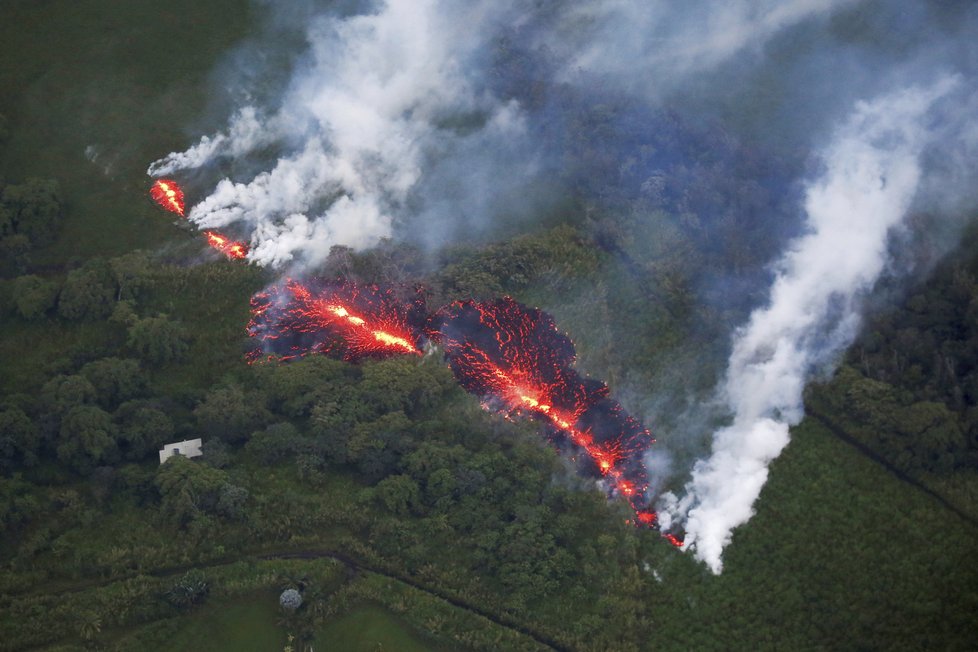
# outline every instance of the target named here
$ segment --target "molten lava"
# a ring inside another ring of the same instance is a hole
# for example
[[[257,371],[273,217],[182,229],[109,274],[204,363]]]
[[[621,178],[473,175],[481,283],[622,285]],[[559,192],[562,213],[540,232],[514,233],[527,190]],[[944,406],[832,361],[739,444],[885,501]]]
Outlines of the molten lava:
[[[456,302],[438,312],[430,328],[431,337],[441,342],[449,364],[459,383],[468,391],[482,397],[486,406],[506,413],[526,414],[547,424],[555,441],[566,441],[585,453],[592,472],[604,478],[612,492],[624,496],[637,512],[652,514],[647,524],[654,523],[654,513],[646,511],[648,478],[641,456],[654,441],[650,433],[624,411],[622,406],[608,397],[609,389],[602,383],[581,377],[572,367],[576,355],[572,342],[558,330],[552,318],[538,309],[528,308],[508,298],[487,302]]]
[[[351,361],[405,354],[420,355],[424,336],[441,344],[455,377],[463,388],[481,398],[485,407],[508,415],[521,414],[542,422],[554,443],[565,444],[580,456],[580,461],[595,477],[601,477],[611,493],[623,496],[636,512],[635,524],[653,528],[658,526],[656,513],[648,507],[648,475],[642,457],[654,441],[649,431],[626,413],[620,404],[610,398],[606,384],[581,377],[573,368],[575,353],[573,342],[558,330],[552,318],[541,310],[528,308],[508,298],[480,303],[469,301],[452,303],[429,318],[421,295],[409,301],[395,295],[394,290],[339,281],[312,280],[306,281],[287,280],[252,297],[252,318],[247,329],[257,345],[248,356],[251,362],[266,358],[287,360],[315,353],[325,354]],[[664,535],[675,545],[683,545],[676,537]]]
[[[398,300],[392,289],[382,289],[377,286],[359,286],[349,282],[314,279],[306,282],[291,280],[255,295],[252,299],[252,318],[248,327],[249,335],[256,338],[258,345],[248,356],[253,361],[268,356],[286,360],[314,353],[330,354],[349,361],[370,357],[377,358],[400,354],[421,355],[422,324],[425,312],[422,298],[418,297],[413,304]]]
[[[246,243],[238,241],[233,241],[217,232],[213,231],[203,231],[209,245],[216,250],[220,252],[230,259],[245,259],[249,251],[249,247]]]
[[[161,179],[155,182],[150,190],[151,198],[160,206],[166,210],[176,213],[181,216],[184,216],[185,205],[184,200],[184,194],[182,190],[173,180]]]

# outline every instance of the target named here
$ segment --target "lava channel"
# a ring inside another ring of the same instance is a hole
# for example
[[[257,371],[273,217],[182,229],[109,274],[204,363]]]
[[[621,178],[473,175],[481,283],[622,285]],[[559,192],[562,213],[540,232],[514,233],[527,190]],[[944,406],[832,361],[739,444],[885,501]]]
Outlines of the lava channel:
[[[585,454],[580,461],[594,474],[603,477],[612,493],[623,496],[637,512],[638,520],[647,525],[655,525],[655,513],[648,509],[648,476],[642,457],[654,441],[649,431],[626,413],[620,404],[610,398],[608,387],[603,383],[581,377],[572,367],[576,359],[572,341],[559,331],[551,316],[537,309],[527,308],[508,297],[487,302],[458,301],[437,312],[428,334],[441,343],[450,367],[462,387],[481,398],[486,408],[509,414],[523,414],[545,423],[556,443],[568,442]]]
[[[290,279],[254,295],[251,302],[252,317],[248,327],[249,335],[256,339],[256,345],[248,355],[250,361],[266,358],[288,360],[312,354],[324,354],[350,361],[404,354],[420,355],[425,311],[422,298],[418,296],[413,303],[400,300],[390,288],[385,289],[375,285],[359,285],[351,282],[314,279],[302,282]]]

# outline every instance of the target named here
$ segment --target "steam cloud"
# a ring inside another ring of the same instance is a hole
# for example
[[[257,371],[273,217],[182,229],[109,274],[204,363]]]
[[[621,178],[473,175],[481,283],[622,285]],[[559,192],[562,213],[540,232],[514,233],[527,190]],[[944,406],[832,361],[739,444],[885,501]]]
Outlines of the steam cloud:
[[[279,154],[252,178],[222,179],[205,199],[195,204],[187,217],[202,228],[223,228],[233,224],[252,235],[250,261],[275,267],[299,263],[315,267],[336,243],[364,249],[393,234],[397,216],[439,208],[450,213],[492,213],[491,198],[519,200],[525,181],[539,172],[535,163],[545,146],[526,142],[527,110],[516,101],[498,98],[489,87],[492,44],[502,30],[523,29],[534,47],[566,63],[555,75],[572,84],[589,85],[596,75],[626,88],[625,78],[656,80],[639,91],[642,95],[656,94],[678,79],[711,66],[744,49],[758,46],[780,29],[841,4],[847,0],[736,1],[702,0],[682,18],[663,6],[637,0],[595,1],[527,8],[508,1],[457,3],[441,0],[388,0],[371,12],[346,16],[325,15],[312,20],[307,32],[309,55],[296,70],[279,108],[267,113],[255,105],[239,108],[224,133],[203,136],[196,145],[152,163],[147,172],[154,177],[200,168],[224,159],[261,158],[270,148]],[[430,188],[422,194],[418,185],[427,179]],[[443,226],[433,218],[428,228]],[[624,76],[622,65],[633,66]]]
[[[829,364],[854,340],[860,323],[859,303],[882,272],[887,259],[887,236],[905,217],[921,178],[920,155],[930,136],[925,120],[929,108],[956,85],[956,79],[944,78],[930,87],[905,89],[859,106],[824,154],[825,173],[808,187],[805,202],[809,232],[795,241],[779,263],[768,306],[754,311],[746,325],[736,333],[723,391],[734,417],[732,424],[714,433],[712,456],[696,464],[683,501],[672,505],[672,513],[686,516],[686,545],[717,574],[722,570],[721,550],[730,542],[732,530],[752,517],[752,506],[767,478],[769,464],[789,443],[789,427],[800,422],[803,415],[802,393],[807,379],[817,370]]]

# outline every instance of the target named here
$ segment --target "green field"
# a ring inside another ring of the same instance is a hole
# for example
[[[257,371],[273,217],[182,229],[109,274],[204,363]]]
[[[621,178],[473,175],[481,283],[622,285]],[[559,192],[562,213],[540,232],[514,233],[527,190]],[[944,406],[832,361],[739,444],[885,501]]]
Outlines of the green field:
[[[381,650],[392,650],[407,652],[434,652],[435,648],[424,643],[408,629],[385,610],[371,606],[363,606],[329,623],[316,634],[315,648],[325,650],[348,650],[352,652],[375,652]]]
[[[133,651],[151,649],[167,652],[182,652],[188,650],[211,650],[215,652],[246,652],[280,651],[285,644],[286,635],[276,622],[276,596],[270,592],[255,596],[247,596],[231,601],[215,601],[188,617],[149,627],[144,631],[135,633],[119,643],[117,649]]]

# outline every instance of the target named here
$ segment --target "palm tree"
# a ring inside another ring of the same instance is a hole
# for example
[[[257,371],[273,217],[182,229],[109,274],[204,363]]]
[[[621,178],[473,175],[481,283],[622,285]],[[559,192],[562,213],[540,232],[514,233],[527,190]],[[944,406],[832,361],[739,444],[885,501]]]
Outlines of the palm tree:
[[[95,639],[101,631],[101,619],[98,614],[92,611],[86,611],[79,614],[78,619],[78,629],[80,637],[86,641],[91,641]]]

